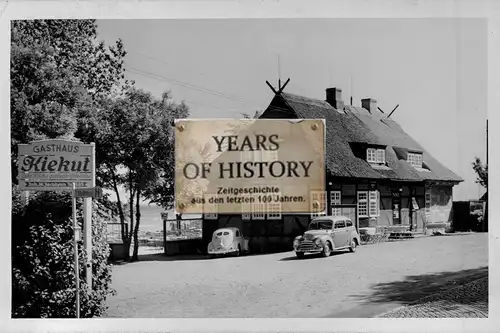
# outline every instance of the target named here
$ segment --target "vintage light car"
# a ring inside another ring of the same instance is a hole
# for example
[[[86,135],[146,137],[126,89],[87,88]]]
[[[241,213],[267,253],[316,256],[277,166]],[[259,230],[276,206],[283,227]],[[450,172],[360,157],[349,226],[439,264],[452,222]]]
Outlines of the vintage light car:
[[[355,252],[357,247],[360,243],[360,237],[355,227],[350,219],[344,216],[321,216],[312,220],[304,234],[295,238],[293,245],[297,258],[301,258],[307,253],[321,253],[325,257],[329,257],[332,251],[349,249],[351,252]]]
[[[249,252],[249,240],[243,237],[242,232],[238,228],[232,227],[228,227],[226,228],[222,228],[215,231],[212,236],[212,240],[208,246],[208,253],[210,257],[214,257],[218,255],[224,255],[231,254],[238,255]]]

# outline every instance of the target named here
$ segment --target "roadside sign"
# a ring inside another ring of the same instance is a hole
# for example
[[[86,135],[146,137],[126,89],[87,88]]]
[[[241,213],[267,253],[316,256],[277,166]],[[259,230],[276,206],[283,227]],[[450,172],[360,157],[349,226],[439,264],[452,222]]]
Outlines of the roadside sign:
[[[95,175],[95,144],[86,144],[77,141],[63,140],[42,140],[18,145],[18,171],[19,186],[21,191],[71,191],[74,182],[76,188],[88,188],[94,186],[93,182]]]
[[[94,198],[99,199],[103,197],[103,192],[101,187],[95,187],[91,188],[79,188],[75,189],[75,197],[82,198]]]

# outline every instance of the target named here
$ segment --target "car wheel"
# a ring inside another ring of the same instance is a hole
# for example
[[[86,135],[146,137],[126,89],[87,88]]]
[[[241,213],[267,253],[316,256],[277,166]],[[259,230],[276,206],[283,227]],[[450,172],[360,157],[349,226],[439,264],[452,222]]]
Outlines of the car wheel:
[[[331,253],[332,249],[331,251],[331,246],[330,242],[326,242],[325,247],[324,245],[322,253],[323,257],[329,257]]]
[[[356,251],[357,243],[355,239],[352,239],[351,243],[350,248],[349,247],[350,252],[354,252]]]
[[[303,258],[304,257],[304,253],[302,252],[296,252],[297,259],[298,258]]]
[[[214,259],[215,257],[215,255],[214,254],[210,254],[209,257],[210,259]]]

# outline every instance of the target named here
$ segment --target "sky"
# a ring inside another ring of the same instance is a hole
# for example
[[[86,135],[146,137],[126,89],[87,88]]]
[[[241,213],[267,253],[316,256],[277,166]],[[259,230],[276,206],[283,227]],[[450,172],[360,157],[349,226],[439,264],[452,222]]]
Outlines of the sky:
[[[325,100],[325,89],[329,87],[341,87],[346,104],[353,96],[353,104],[360,106],[362,98],[376,98],[379,107],[387,113],[399,104],[398,108],[391,117],[432,155],[447,167],[463,178],[464,182],[454,188],[454,200],[476,199],[485,192],[477,183],[471,164],[476,155],[485,161],[486,151],[487,83],[487,22],[483,19],[351,19],[232,19],[98,20],[98,35],[109,45],[121,37],[128,52],[125,63],[128,78],[135,80],[136,86],[158,96],[165,91],[171,91],[173,99],[178,102],[183,101],[190,107],[192,118],[241,118],[242,114],[251,114],[268,106],[274,94],[266,84],[266,79],[276,86],[278,78],[291,80],[284,91],[313,98]]]

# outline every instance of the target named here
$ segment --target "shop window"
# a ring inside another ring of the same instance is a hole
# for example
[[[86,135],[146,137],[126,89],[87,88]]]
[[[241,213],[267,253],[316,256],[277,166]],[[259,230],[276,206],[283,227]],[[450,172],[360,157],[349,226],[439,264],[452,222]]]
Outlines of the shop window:
[[[361,217],[368,217],[368,196],[367,191],[359,191],[358,194],[358,216]]]
[[[325,216],[326,214],[326,191],[312,191],[311,194],[311,203],[310,201],[311,208],[310,206],[311,216],[314,217],[321,216]],[[313,207],[314,202],[317,202],[325,208],[323,211],[319,211],[318,209]]]

